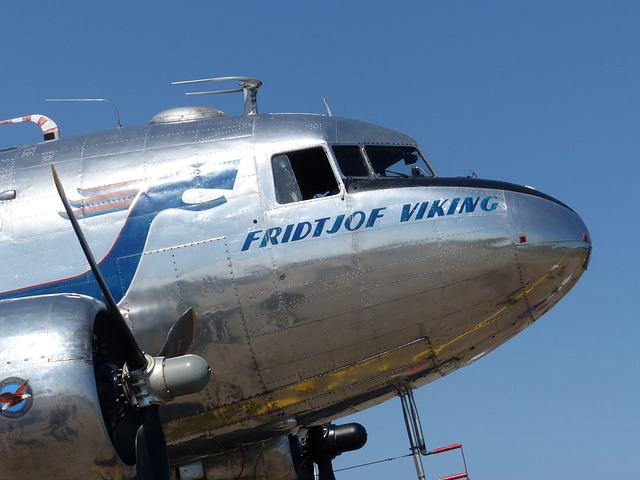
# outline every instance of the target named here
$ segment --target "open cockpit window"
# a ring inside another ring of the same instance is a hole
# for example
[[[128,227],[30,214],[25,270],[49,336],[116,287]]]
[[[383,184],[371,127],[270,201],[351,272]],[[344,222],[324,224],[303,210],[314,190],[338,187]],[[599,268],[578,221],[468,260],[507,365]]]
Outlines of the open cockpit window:
[[[434,177],[433,173],[416,148],[408,146],[365,146],[365,152],[377,177],[405,178],[412,177]]]
[[[324,149],[320,147],[283,153],[272,157],[272,168],[274,179],[277,203],[284,204],[339,194],[339,186]]]

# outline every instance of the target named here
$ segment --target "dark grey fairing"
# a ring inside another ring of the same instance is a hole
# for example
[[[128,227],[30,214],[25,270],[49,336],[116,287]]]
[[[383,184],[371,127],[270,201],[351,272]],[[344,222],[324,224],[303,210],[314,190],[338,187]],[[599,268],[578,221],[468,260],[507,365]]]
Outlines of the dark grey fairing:
[[[465,177],[411,177],[407,178],[397,177],[375,178],[359,178],[349,177],[343,180],[348,193],[352,193],[378,190],[392,188],[431,187],[449,187],[487,189],[516,192],[539,197],[556,203],[573,211],[570,207],[551,196],[529,187],[519,185],[501,181],[471,178]]]

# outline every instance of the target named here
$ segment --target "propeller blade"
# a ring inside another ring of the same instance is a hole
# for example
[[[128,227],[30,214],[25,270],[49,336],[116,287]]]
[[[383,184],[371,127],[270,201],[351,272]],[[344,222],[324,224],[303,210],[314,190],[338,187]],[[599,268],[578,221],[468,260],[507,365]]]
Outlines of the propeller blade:
[[[105,280],[100,271],[97,263],[89,247],[85,237],[75,216],[53,164],[52,163],[51,168],[55,185],[63,204],[77,238],[103,295],[108,310],[118,334],[124,341],[126,360],[132,370],[143,368],[148,364],[144,354],[136,342],[134,337],[108,288]]]
[[[138,430],[136,436],[136,471],[138,480],[170,480],[170,469],[165,437],[163,432],[159,414],[159,406],[153,405],[139,410],[143,420],[142,424]]]
[[[103,295],[116,338],[122,340],[125,365],[121,367],[128,372],[122,379],[137,398],[131,408],[137,408],[142,422],[135,435],[135,455],[137,475],[138,480],[170,480],[170,469],[166,442],[159,414],[159,408],[167,399],[152,388],[151,371],[158,361],[162,364],[164,380],[176,380],[176,376],[183,379],[187,378],[186,382],[171,382],[177,394],[194,393],[194,388],[202,390],[208,381],[210,370],[205,360],[194,355],[189,355],[181,359],[175,359],[165,364],[163,358],[148,359],[137,343],[134,336],[111,294],[68,200],[54,166],[51,165],[52,175],[59,195],[77,238]],[[168,358],[183,356],[195,338],[196,322],[194,311],[191,307],[172,326],[159,355]],[[164,371],[170,363],[173,376]],[[114,445],[126,442],[118,437]],[[146,385],[144,392],[140,391],[140,385]]]
[[[189,308],[172,326],[160,351],[157,356],[171,358],[183,355],[186,353],[189,347],[194,342],[196,331],[196,317],[193,308]]]
[[[318,480],[336,480],[332,464],[332,457],[328,455],[324,455],[317,461],[318,469]]]

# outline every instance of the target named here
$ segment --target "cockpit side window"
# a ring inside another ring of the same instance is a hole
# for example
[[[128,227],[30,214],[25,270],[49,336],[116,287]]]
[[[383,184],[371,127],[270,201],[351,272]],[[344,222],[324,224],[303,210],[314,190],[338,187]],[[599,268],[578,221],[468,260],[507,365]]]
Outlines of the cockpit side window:
[[[282,204],[294,202],[302,200],[302,195],[291,165],[290,161],[287,155],[281,154],[282,155],[277,155],[272,158],[272,168],[276,190],[276,198],[277,202]]]
[[[371,174],[368,168],[360,147],[353,145],[333,145],[333,152],[343,176],[348,177],[369,177]]]
[[[334,195],[339,193],[339,186],[324,149],[320,147],[317,147],[275,155],[271,160],[275,186],[277,203],[283,204]]]
[[[406,178],[414,176],[433,177],[434,175],[431,170],[415,147],[395,146],[366,146],[365,151],[370,162],[377,177],[401,177]]]

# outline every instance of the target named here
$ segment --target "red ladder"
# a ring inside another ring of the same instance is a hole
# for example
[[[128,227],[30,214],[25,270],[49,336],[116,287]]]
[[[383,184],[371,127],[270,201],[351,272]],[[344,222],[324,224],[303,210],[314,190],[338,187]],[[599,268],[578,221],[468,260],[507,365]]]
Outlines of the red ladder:
[[[426,455],[438,454],[458,449],[460,449],[464,467],[464,472],[450,476],[440,477],[439,480],[448,480],[469,479],[466,462],[462,445],[459,443],[451,445],[434,449],[427,452]]]

